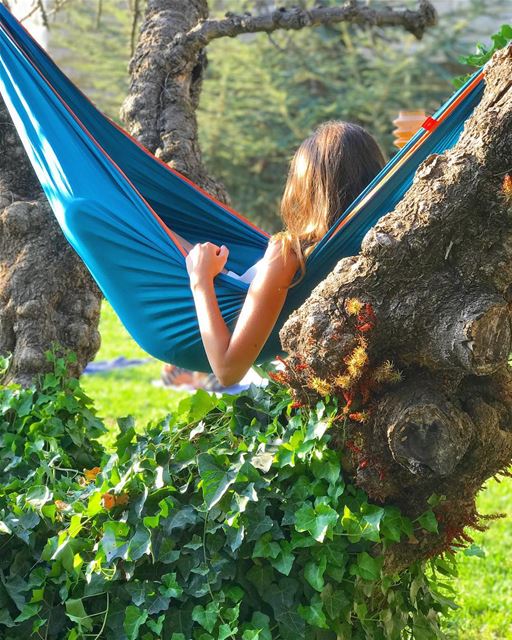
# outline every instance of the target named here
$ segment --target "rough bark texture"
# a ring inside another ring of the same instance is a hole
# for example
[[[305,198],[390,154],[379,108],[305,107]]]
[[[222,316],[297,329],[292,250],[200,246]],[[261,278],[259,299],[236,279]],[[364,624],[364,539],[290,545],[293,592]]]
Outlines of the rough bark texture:
[[[384,217],[364,238],[360,255],[340,260],[333,273],[313,291],[306,303],[292,315],[281,331],[282,347],[291,354],[290,368],[301,362],[294,386],[298,395],[310,394],[314,377],[327,381],[357,407],[370,413],[365,423],[348,420],[347,437],[356,441],[351,462],[346,462],[359,484],[374,499],[398,505],[414,517],[426,509],[426,498],[433,492],[447,497],[435,510],[444,524],[442,537],[428,535],[396,549],[388,559],[391,567],[402,567],[412,559],[435,553],[458,537],[464,540],[463,525],[479,524],[473,499],[486,479],[506,469],[512,460],[512,375],[508,363],[511,346],[512,255],[512,201],[503,180],[512,167],[512,47],[497,53],[486,71],[486,90],[480,105],[467,122],[457,146],[442,155],[432,155],[418,168],[413,185],[393,212]],[[363,334],[368,345],[364,347],[369,359],[361,379],[350,387],[346,378],[347,360]],[[393,385],[376,384],[372,373],[388,360],[403,372],[403,381]],[[375,317],[363,327],[355,325],[347,301],[355,299],[370,305]]]
[[[129,94],[123,104],[120,114],[128,131],[158,157],[197,183],[221,201],[227,202],[229,198],[224,186],[209,176],[202,162],[197,133],[196,110],[198,106],[204,71],[207,64],[206,52],[200,48],[180,60],[180,70],[169,70],[166,65],[165,48],[178,34],[185,33],[208,16],[208,0],[148,0],[145,16],[136,50],[129,67],[132,79]]]
[[[73,372],[78,375],[98,350],[100,342],[98,327],[101,295],[85,266],[63,236],[32,168],[2,99],[0,98],[0,227],[0,354],[13,353],[12,364],[3,382],[15,381],[24,385],[30,384],[36,374],[52,367],[43,354],[51,347],[52,340],[76,352],[78,358]]]
[[[428,0],[421,0],[417,11],[382,6],[378,8],[353,0],[340,6],[302,8],[295,6],[287,8],[282,6],[276,10],[253,16],[249,11],[240,16],[229,11],[224,19],[217,20],[213,19],[202,20],[190,30],[179,33],[169,44],[165,53],[169,68],[175,70],[180,65],[213,40],[222,37],[234,37],[240,34],[261,32],[270,33],[277,30],[298,30],[306,27],[345,22],[356,24],[374,26],[400,26],[420,39],[427,28],[436,24],[437,16],[434,8]]]

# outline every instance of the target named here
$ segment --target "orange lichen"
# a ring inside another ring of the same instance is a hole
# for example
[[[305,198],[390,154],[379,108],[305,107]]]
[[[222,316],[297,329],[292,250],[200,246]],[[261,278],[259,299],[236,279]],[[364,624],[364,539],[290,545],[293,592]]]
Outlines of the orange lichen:
[[[360,411],[358,412],[354,412],[349,414],[349,419],[356,422],[361,423],[363,423],[367,421],[369,417],[369,412],[365,411]]]
[[[324,379],[315,376],[308,381],[308,386],[312,389],[316,391],[319,395],[324,396],[329,395],[332,391],[332,385]]]
[[[348,315],[356,315],[360,313],[364,306],[362,302],[356,298],[349,298],[345,303],[345,308]]]
[[[388,360],[386,360],[374,370],[373,379],[378,383],[388,383],[393,384],[397,383],[401,381],[403,377],[402,372],[398,370],[392,362]]]
[[[504,194],[507,199],[512,201],[512,175],[507,173],[504,178],[503,181],[502,186],[502,190]]]

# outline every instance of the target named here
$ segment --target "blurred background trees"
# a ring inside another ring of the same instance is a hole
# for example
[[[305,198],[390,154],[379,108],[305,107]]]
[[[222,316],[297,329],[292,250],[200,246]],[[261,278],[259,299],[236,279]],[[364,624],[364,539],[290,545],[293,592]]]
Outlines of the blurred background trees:
[[[298,144],[321,121],[333,118],[353,121],[365,126],[377,137],[389,157],[397,150],[393,147],[392,122],[400,109],[421,109],[431,114],[453,91],[452,77],[467,71],[467,67],[459,62],[459,57],[471,51],[478,40],[488,41],[489,36],[512,17],[512,6],[505,10],[502,0],[444,0],[433,3],[440,14],[439,25],[428,30],[420,42],[410,35],[387,27],[376,30],[345,24],[271,34],[250,34],[236,38],[220,38],[207,47],[209,61],[198,114],[200,143],[208,171],[226,185],[234,207],[271,232],[279,228],[278,207],[289,159]],[[99,107],[120,124],[119,108],[128,90],[129,78],[127,66],[143,12],[143,0],[121,0],[107,3],[71,2],[49,20],[48,50],[62,68]],[[211,16],[220,17],[228,10],[257,12],[268,9],[269,2],[211,0]],[[403,6],[404,2],[391,1],[390,6]]]

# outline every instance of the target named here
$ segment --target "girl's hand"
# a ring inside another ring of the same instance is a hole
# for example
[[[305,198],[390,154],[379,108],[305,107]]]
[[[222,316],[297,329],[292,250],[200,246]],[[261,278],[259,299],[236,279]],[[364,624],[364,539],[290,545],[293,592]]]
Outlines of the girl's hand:
[[[200,244],[196,244],[187,255],[186,261],[186,265],[192,289],[199,284],[210,281],[223,270],[227,260],[229,252],[226,246],[219,247],[209,242]]]

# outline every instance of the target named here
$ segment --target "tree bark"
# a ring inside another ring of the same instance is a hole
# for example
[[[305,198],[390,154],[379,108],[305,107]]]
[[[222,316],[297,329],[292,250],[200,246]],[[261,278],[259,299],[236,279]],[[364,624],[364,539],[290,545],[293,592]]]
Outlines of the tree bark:
[[[204,49],[198,48],[189,55],[181,57],[179,69],[168,70],[164,48],[179,34],[187,32],[200,22],[208,17],[208,0],[148,0],[145,16],[136,50],[129,67],[132,79],[129,94],[121,107],[121,116],[127,130],[154,154],[175,169],[187,176],[221,201],[228,202],[229,198],[224,186],[209,175],[203,164],[198,139],[196,114],[207,58]]]
[[[283,348],[290,354],[289,367],[296,372],[290,379],[299,397],[308,398],[320,388],[318,379],[330,385],[330,390],[348,399],[353,418],[347,420],[346,438],[357,443],[344,463],[371,498],[398,506],[414,518],[428,508],[427,499],[433,492],[447,497],[434,511],[441,518],[441,536],[424,532],[419,540],[396,547],[388,560],[391,569],[401,568],[414,559],[437,553],[455,540],[466,540],[465,525],[481,526],[475,506],[475,496],[487,478],[506,471],[512,459],[512,375],[508,360],[511,349],[512,255],[512,202],[507,173],[512,167],[512,46],[495,54],[486,70],[484,95],[454,148],[441,155],[432,155],[419,166],[413,184],[395,210],[383,217],[364,238],[359,256],[344,258],[286,323],[280,332]],[[367,359],[355,378],[346,378],[353,351],[362,345]],[[366,328],[353,321],[356,313],[366,315]],[[370,417],[363,423],[358,422],[362,410]],[[346,449],[346,440],[339,438],[336,445]],[[397,383],[396,369],[402,371],[402,381]]]
[[[101,294],[84,264],[63,236],[17,134],[3,101],[0,99],[0,243],[0,354],[12,353],[11,365],[2,382],[14,381],[28,386],[37,374],[51,369],[52,365],[44,356],[54,340],[77,354],[77,360],[70,372],[78,376],[97,351],[100,344],[98,328]]]

